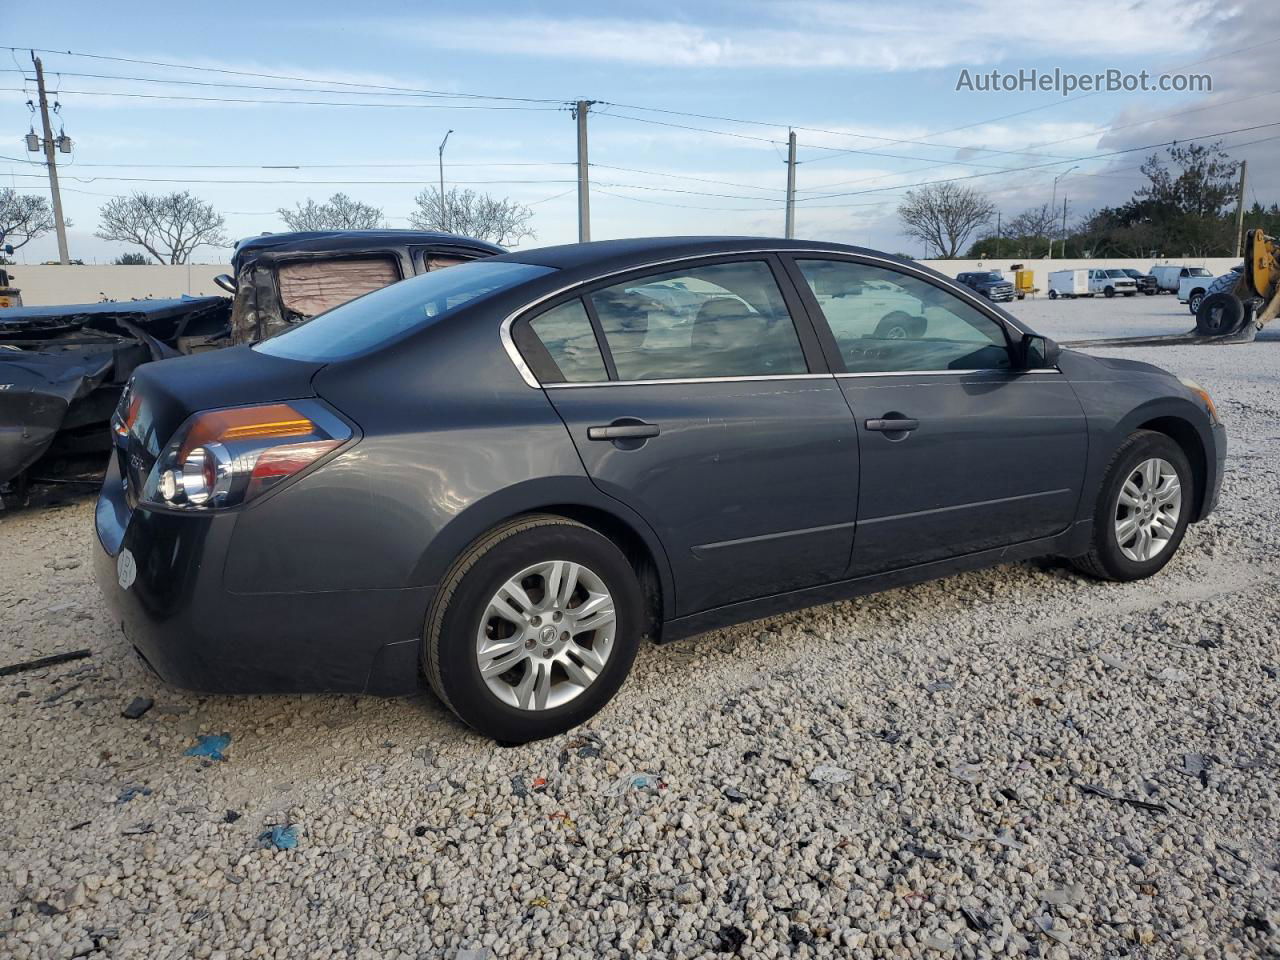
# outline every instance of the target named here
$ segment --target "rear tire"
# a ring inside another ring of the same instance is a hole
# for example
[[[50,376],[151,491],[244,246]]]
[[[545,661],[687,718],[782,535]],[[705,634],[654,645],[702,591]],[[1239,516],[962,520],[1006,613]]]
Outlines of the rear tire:
[[[1176,552],[1185,533],[1195,496],[1194,479],[1188,460],[1178,444],[1166,435],[1153,431],[1139,430],[1129,436],[1116,452],[1107,468],[1095,505],[1090,547],[1088,553],[1070,560],[1077,569],[1101,580],[1131,581],[1150,577],[1164,567]],[[1136,527],[1158,530],[1153,541],[1160,543],[1154,553],[1145,556],[1141,541],[1127,536],[1122,540],[1119,532],[1128,521],[1137,518]],[[1162,464],[1155,484],[1134,475],[1153,460]],[[1176,510],[1170,508],[1169,494],[1176,492]],[[1121,497],[1137,502],[1138,508],[1128,506]]]
[[[553,515],[530,515],[504,523],[473,543],[448,570],[428,614],[421,658],[423,669],[434,692],[463,721],[483,735],[504,743],[522,743],[559,734],[588,720],[610,700],[625,680],[638,648],[644,625],[644,603],[636,573],[621,550],[610,539],[575,521]],[[577,623],[574,610],[602,597],[612,606],[613,618],[592,629],[590,614]],[[569,569],[579,585],[559,604],[560,587],[569,584]],[[482,674],[481,660],[491,667],[511,663],[502,674]],[[563,574],[550,572],[551,565],[562,565]],[[496,613],[497,600],[509,614]]]
[[[1056,290],[1050,290],[1048,295],[1051,300],[1057,299],[1059,295]]]

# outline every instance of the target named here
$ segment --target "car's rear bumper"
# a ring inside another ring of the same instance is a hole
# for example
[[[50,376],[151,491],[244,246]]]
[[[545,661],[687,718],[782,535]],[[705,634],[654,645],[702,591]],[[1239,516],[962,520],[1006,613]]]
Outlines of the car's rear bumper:
[[[100,548],[96,553],[95,570],[99,586],[128,640],[162,679],[176,686],[215,693],[335,692],[401,695],[420,688],[419,638],[434,588],[286,593],[229,593],[222,579],[236,513],[202,516],[126,508],[118,470],[112,461],[97,505],[96,524]]]

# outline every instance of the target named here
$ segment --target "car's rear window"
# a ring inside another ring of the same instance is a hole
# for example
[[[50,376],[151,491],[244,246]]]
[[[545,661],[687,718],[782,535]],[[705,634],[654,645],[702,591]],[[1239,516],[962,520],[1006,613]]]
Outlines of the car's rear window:
[[[312,362],[333,362],[357,356],[390,342],[410,332],[433,324],[465,304],[552,272],[553,268],[515,262],[480,260],[425,274],[385,287],[334,308],[256,345],[254,349],[275,356]]]

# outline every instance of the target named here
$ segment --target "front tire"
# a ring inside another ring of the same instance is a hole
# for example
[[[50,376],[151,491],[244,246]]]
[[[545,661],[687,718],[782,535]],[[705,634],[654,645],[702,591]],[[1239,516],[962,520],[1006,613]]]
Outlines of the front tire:
[[[1194,501],[1194,479],[1186,455],[1170,437],[1153,431],[1139,430],[1132,434],[1115,453],[1103,479],[1095,507],[1090,549],[1085,555],[1071,559],[1076,568],[1101,580],[1130,581],[1151,577],[1170,561],[1182,541]]]
[[[1104,290],[1104,294],[1106,298],[1113,298],[1116,294],[1116,290],[1112,286],[1107,286]]]
[[[1051,289],[1048,295],[1051,300],[1057,299],[1059,295],[1057,291]]]
[[[531,515],[505,523],[474,542],[449,569],[429,612],[422,653],[423,669],[433,690],[460,719],[482,734],[504,743],[522,743],[559,734],[588,720],[612,698],[630,671],[643,632],[644,604],[636,573],[623,553],[611,540],[575,521],[552,515]]]

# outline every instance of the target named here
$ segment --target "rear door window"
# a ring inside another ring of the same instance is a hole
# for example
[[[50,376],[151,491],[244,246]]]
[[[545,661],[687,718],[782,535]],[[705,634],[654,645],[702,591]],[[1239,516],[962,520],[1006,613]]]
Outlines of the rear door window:
[[[581,300],[576,299],[553,308],[529,321],[528,325],[554,369],[538,369],[542,364],[531,363],[542,381],[580,383],[608,380],[605,364],[589,317]],[[527,346],[521,351],[526,354],[533,352]]]
[[[808,370],[796,330],[769,263],[755,260],[687,267],[636,278],[588,294],[620,380],[691,379],[807,374]]]

